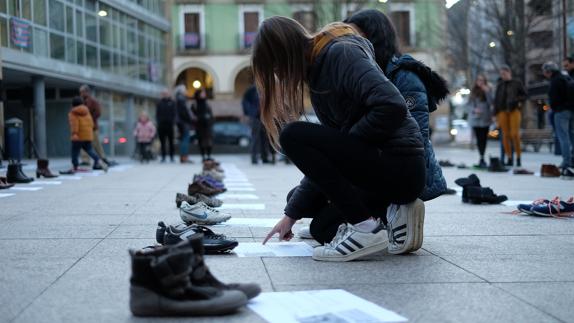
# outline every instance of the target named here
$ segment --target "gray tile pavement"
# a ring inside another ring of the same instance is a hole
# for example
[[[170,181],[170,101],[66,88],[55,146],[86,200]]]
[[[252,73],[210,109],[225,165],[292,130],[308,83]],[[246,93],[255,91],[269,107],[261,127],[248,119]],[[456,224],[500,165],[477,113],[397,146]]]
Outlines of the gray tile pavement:
[[[409,256],[393,256],[383,251],[364,260],[348,263],[323,263],[304,258],[237,257],[233,255],[207,256],[206,261],[215,275],[225,281],[252,281],[261,284],[264,291],[287,291],[330,288],[341,288],[396,312],[415,322],[569,322],[574,316],[574,219],[557,219],[513,215],[511,206],[479,206],[462,204],[459,196],[444,196],[426,203],[425,241],[421,250]],[[79,180],[56,179],[60,185],[39,184],[40,191],[11,191],[14,195],[0,199],[0,322],[181,322],[185,318],[141,319],[132,317],[128,309],[130,264],[127,249],[153,245],[157,220],[175,224],[180,219],[174,201],[175,192],[185,192],[187,183],[199,165],[155,164],[148,165],[133,164],[98,176],[84,176]],[[255,194],[257,199],[227,198],[226,204],[264,204],[265,210],[228,209],[237,218],[278,218],[282,216],[285,194],[300,181],[301,175],[294,166],[281,164],[252,166],[247,156],[218,156],[236,182],[244,176],[255,191],[230,190],[229,194]],[[476,172],[484,185],[492,187],[496,193],[508,195],[510,200],[528,200],[559,195],[565,198],[574,194],[574,183],[557,179],[478,172],[467,169],[443,168],[449,186],[454,187],[453,179]],[[214,230],[236,238],[241,242],[261,241],[270,228],[239,226],[217,226]],[[437,150],[437,158],[470,165],[476,161],[476,151],[443,148]],[[221,318],[199,318],[194,322],[262,322],[260,318],[247,308],[234,315]],[[536,172],[542,162],[558,163],[559,158],[546,153],[526,153],[523,157],[524,167]],[[53,169],[66,169],[68,160],[53,160]],[[297,228],[309,222],[304,219]],[[489,153],[497,154],[493,146]]]

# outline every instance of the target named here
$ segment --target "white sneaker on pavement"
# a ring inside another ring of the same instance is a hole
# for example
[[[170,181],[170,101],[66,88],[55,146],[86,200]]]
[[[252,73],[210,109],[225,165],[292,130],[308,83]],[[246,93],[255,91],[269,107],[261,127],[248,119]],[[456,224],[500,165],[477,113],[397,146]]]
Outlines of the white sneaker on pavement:
[[[349,224],[340,224],[336,235],[330,243],[314,248],[313,259],[321,261],[349,261],[381,251],[386,249],[388,245],[388,237],[381,223],[373,232],[363,232],[357,231],[353,225]]]
[[[388,250],[390,254],[403,254],[416,251],[421,248],[423,241],[424,220],[425,212],[424,204],[420,198],[411,203],[403,205],[391,204],[387,210],[387,231],[389,243]]]
[[[304,239],[314,239],[310,232],[310,228],[309,226],[305,226],[301,228],[300,228],[297,233],[299,237],[299,238]]]
[[[199,202],[195,204],[191,205],[185,201],[183,201],[180,206],[180,216],[183,221],[188,224],[206,224],[204,225],[217,224],[228,220],[232,217],[230,215],[219,211],[215,209],[210,207],[203,202]]]

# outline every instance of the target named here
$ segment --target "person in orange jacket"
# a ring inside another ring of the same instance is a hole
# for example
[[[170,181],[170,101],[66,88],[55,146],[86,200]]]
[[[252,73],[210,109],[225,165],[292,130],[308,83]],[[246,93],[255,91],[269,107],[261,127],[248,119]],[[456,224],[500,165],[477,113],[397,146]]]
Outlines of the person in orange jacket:
[[[95,170],[102,169],[106,170],[104,166],[100,163],[100,159],[92,147],[92,142],[94,134],[93,131],[94,124],[89,109],[85,106],[81,97],[74,97],[72,101],[72,108],[68,114],[70,128],[72,148],[71,151],[72,156],[73,172],[78,170],[79,163],[78,158],[82,149],[94,160],[93,169]]]

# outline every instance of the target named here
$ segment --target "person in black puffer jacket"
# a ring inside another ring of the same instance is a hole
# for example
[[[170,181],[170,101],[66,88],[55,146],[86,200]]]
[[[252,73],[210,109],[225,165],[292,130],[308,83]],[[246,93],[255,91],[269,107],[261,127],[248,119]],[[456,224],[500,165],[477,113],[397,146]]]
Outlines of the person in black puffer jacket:
[[[408,218],[412,228],[418,227],[424,214],[424,207],[418,197],[425,187],[425,162],[422,138],[417,124],[408,111],[404,99],[375,62],[372,45],[348,25],[341,23],[330,24],[312,38],[297,21],[284,17],[271,17],[263,22],[253,45],[252,64],[261,100],[261,118],[274,145],[280,148],[305,175],[303,182],[293,194],[285,210],[285,215],[265,238],[264,243],[277,233],[280,239],[289,240],[293,236],[291,229],[296,220],[304,216],[296,211],[300,206],[297,201],[318,201],[305,195],[322,194],[326,203],[330,203],[345,216],[346,222],[339,227],[331,243],[314,249],[313,259],[327,261],[348,261],[388,248],[388,237],[384,225],[374,218],[384,217],[387,211],[373,209],[368,201],[378,200],[380,204],[393,203],[401,206],[400,218]],[[303,112],[303,95],[305,87],[309,87],[313,108],[322,125],[296,121]],[[410,241],[409,246],[415,246],[417,241]]]
[[[161,157],[161,162],[165,162],[168,148],[169,147],[170,162],[174,162],[174,127],[176,119],[176,108],[174,100],[171,97],[169,91],[165,90],[161,94],[161,100],[156,105],[156,121],[158,125],[158,133],[160,141],[162,158]]]

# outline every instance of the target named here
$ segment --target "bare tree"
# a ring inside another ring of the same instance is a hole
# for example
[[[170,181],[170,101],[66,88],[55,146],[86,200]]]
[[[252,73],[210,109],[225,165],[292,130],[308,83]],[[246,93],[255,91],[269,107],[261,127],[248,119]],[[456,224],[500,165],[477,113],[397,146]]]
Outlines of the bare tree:
[[[558,54],[556,43],[559,36],[554,25],[558,23],[562,13],[560,0],[464,0],[449,11],[449,51],[452,67],[466,70],[469,77],[473,77],[487,66],[497,69],[502,63],[510,66],[516,78],[526,82],[527,69],[533,58],[527,55],[535,50],[537,60],[555,59]]]

